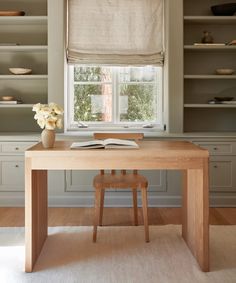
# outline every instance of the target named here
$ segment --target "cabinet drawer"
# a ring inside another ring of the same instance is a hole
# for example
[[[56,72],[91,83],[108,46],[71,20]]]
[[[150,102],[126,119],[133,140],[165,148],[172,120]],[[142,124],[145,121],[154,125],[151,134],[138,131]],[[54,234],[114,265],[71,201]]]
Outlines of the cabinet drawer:
[[[232,142],[196,142],[194,143],[206,149],[209,151],[210,155],[232,155],[236,154],[236,147],[234,142],[230,143]]]
[[[27,148],[31,147],[34,143],[28,142],[23,143],[19,142],[9,142],[7,143],[2,143],[1,146],[2,153],[24,153]]]

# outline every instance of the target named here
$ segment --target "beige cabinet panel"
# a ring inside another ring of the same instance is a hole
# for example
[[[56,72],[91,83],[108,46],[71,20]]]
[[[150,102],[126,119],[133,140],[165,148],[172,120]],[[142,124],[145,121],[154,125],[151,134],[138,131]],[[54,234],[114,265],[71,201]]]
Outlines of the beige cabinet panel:
[[[90,191],[94,191],[93,186],[93,179],[95,175],[99,173],[98,171],[67,171],[66,174],[66,192],[74,192],[78,191],[83,192]],[[149,184],[149,191],[152,192],[164,192],[167,190],[166,185],[166,172],[165,170],[159,171],[161,170],[154,170],[152,171],[139,171],[140,174],[142,174],[147,177]],[[120,190],[118,191],[122,191],[124,190]]]
[[[13,160],[9,159],[3,160],[0,161],[0,191],[4,192],[5,191],[7,192],[12,191],[10,192],[19,191],[24,191],[24,162],[22,157],[22,160]]]
[[[99,173],[99,171],[91,171],[73,170],[69,170],[71,171],[66,171],[65,176],[66,180],[65,183],[65,191],[68,192],[89,192],[94,191],[93,186],[93,177]]]
[[[210,161],[210,190],[213,192],[227,192],[236,191],[236,157],[230,157],[226,156],[228,157],[212,157]]]

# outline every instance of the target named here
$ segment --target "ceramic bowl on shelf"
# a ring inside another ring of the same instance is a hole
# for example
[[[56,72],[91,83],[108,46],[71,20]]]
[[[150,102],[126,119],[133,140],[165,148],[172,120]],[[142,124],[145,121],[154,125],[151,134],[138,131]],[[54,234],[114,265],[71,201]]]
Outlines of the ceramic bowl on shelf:
[[[236,12],[236,3],[228,3],[224,4],[211,6],[211,8],[213,15],[218,16],[233,16]]]
[[[219,102],[226,101],[231,101],[235,98],[233,97],[214,97],[214,100]]]
[[[231,75],[236,71],[234,69],[224,68],[219,68],[221,69],[216,69],[216,74],[221,75]]]
[[[23,75],[30,74],[32,73],[32,69],[22,68],[9,68],[9,70],[12,74],[19,75]]]
[[[12,96],[3,96],[0,98],[4,101],[10,101],[14,100],[14,97]]]
[[[3,10],[5,11],[0,11],[0,16],[24,16],[25,14],[25,12],[23,11],[7,11]]]

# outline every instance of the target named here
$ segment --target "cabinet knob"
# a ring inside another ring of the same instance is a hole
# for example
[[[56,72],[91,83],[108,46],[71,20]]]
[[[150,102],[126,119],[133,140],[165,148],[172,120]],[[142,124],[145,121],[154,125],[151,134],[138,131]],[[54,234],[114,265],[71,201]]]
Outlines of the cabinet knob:
[[[19,150],[19,147],[15,147],[15,150]]]
[[[214,147],[215,152],[217,150],[219,149],[216,147]]]
[[[218,168],[218,166],[216,165],[214,165],[214,168]]]
[[[16,168],[20,167],[18,166],[20,165],[15,165]]]

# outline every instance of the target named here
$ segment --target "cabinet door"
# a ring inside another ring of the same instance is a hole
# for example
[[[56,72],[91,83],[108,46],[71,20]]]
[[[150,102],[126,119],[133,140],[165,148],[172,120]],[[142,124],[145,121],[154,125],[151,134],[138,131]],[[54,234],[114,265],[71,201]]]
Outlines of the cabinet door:
[[[15,158],[17,157],[8,158],[10,157],[0,158],[0,191],[5,192],[15,192],[24,191],[24,162],[23,158]]]
[[[68,192],[89,192],[94,191],[93,186],[93,177],[99,173],[99,171],[95,171],[89,170],[90,171],[82,170],[67,170],[66,173],[65,178],[66,176],[66,181],[65,185],[66,185],[65,191]]]
[[[165,170],[154,170],[144,171],[140,170],[139,173],[146,177],[148,181],[148,191],[151,192],[166,192],[167,190],[167,180],[166,182],[167,176],[167,171]]]
[[[215,192],[229,192],[236,191],[236,158],[234,155],[233,157],[227,156],[215,156],[210,158],[210,191]]]
[[[66,174],[66,191],[69,192],[77,192],[75,191],[85,192],[94,191],[93,186],[93,179],[95,175],[99,173],[99,171],[78,171],[74,170],[76,171],[67,171]],[[166,171],[164,170],[154,170],[150,171],[139,171],[140,174],[144,175],[148,179],[149,185],[148,189],[151,193],[152,191],[159,192],[165,192],[166,190]]]

